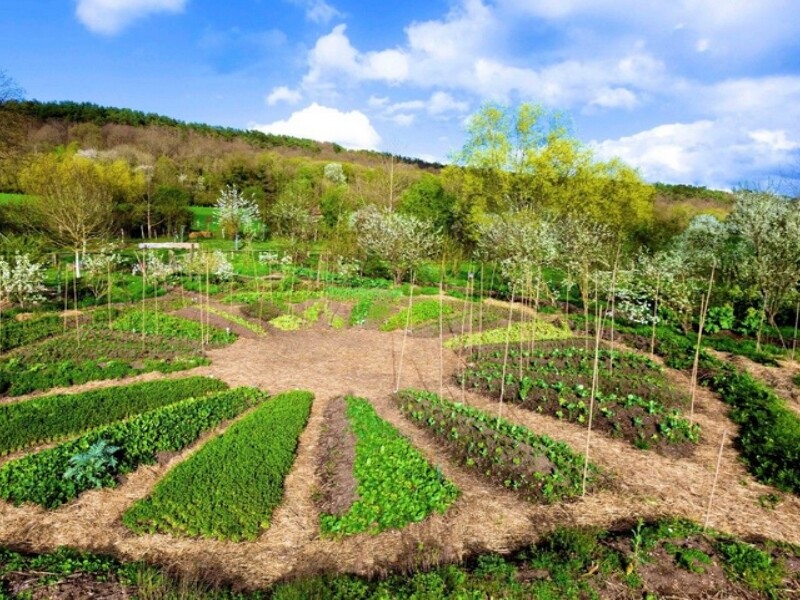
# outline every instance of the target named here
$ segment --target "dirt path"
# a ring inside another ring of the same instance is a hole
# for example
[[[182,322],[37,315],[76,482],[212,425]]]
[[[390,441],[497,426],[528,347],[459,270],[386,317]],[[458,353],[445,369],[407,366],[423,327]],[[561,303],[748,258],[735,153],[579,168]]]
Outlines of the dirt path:
[[[140,468],[118,489],[88,492],[75,502],[50,513],[32,506],[14,507],[0,502],[0,544],[42,550],[67,544],[137,559],[149,559],[187,571],[219,572],[224,579],[246,586],[263,586],[285,577],[327,570],[371,574],[453,560],[475,552],[508,550],[536,540],[558,525],[606,525],[639,517],[678,515],[701,521],[705,518],[722,431],[728,429],[716,494],[710,515],[710,526],[745,536],[763,535],[800,544],[800,498],[785,494],[775,510],[761,508],[758,497],[775,490],[757,483],[746,473],[731,442],[736,431],[725,415],[726,407],[709,391],[700,389],[696,418],[703,428],[703,439],[690,459],[671,459],[598,435],[591,437],[591,459],[614,476],[613,487],[566,505],[536,506],[519,501],[513,494],[483,482],[452,463],[432,438],[403,417],[391,399],[399,374],[400,386],[440,391],[440,347],[437,338],[409,337],[403,350],[403,332],[385,333],[371,330],[314,328],[295,332],[278,332],[256,339],[240,339],[233,345],[209,352],[213,364],[190,373],[215,375],[231,385],[254,385],[272,392],[307,388],[316,394],[308,426],[300,438],[298,458],[286,482],[285,500],[275,512],[271,527],[255,542],[237,544],[154,535],[135,536],[121,525],[120,516],[133,501],[146,496],[166,471],[198,449],[199,443],[162,465]],[[319,485],[316,469],[319,438],[329,398],[350,393],[370,399],[380,415],[409,437],[432,464],[438,465],[463,493],[449,511],[399,531],[388,531],[376,536],[362,534],[339,541],[319,538],[318,513],[312,498]],[[565,442],[581,453],[586,443],[586,429],[505,404],[503,416]],[[450,383],[460,360],[452,351],[444,350],[445,397],[461,400],[461,389]],[[466,402],[494,413],[500,408],[496,402],[467,393]],[[684,374],[668,371],[674,382],[689,385]],[[405,361],[399,370],[401,350]]]

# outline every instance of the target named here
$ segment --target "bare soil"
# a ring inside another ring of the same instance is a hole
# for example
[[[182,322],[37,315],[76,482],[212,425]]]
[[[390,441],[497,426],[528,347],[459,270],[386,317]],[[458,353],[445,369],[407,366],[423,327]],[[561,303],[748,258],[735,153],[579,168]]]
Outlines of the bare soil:
[[[357,484],[354,474],[356,439],[346,415],[346,403],[342,395],[330,401],[327,408],[322,432],[319,442],[319,464],[316,471],[320,482],[320,489],[318,505],[321,512],[339,516],[345,514],[358,499]]]
[[[625,442],[587,433],[586,428],[462,391],[450,382],[461,359],[448,349],[442,350],[438,339],[360,329],[311,328],[294,332],[276,332],[261,338],[240,338],[235,344],[208,352],[214,364],[183,373],[215,375],[233,386],[250,384],[272,392],[305,388],[316,394],[308,426],[299,439],[298,456],[285,484],[284,503],[275,511],[271,527],[255,542],[239,543],[174,538],[162,534],[137,536],[124,528],[119,517],[133,502],[146,496],[169,469],[192,454],[214,431],[167,463],[141,467],[116,489],[93,490],[52,512],[30,505],[16,507],[0,501],[0,544],[32,551],[46,551],[64,544],[132,559],[152,560],[184,573],[212,573],[237,586],[262,587],[284,578],[325,571],[375,575],[456,560],[478,552],[506,552],[535,541],[558,526],[609,526],[624,519],[681,516],[703,522],[707,515],[711,527],[748,537],[761,536],[800,544],[800,498],[788,494],[773,510],[759,505],[759,497],[775,490],[755,481],[745,470],[732,443],[737,428],[726,418],[727,407],[712,393],[702,387],[698,392],[694,419],[703,427],[703,437],[692,457],[674,458],[637,450]],[[319,510],[313,498],[320,485],[318,456],[330,398],[352,394],[370,399],[379,415],[412,440],[423,456],[461,489],[461,496],[449,510],[399,531],[356,535],[339,541],[319,537]],[[455,466],[442,446],[403,417],[391,396],[398,387],[414,387],[436,392],[504,417],[569,445],[582,454],[589,442],[589,458],[614,476],[616,485],[568,504],[533,506]],[[725,441],[713,504],[708,504],[722,437]],[[688,390],[688,377],[666,368],[670,380]]]

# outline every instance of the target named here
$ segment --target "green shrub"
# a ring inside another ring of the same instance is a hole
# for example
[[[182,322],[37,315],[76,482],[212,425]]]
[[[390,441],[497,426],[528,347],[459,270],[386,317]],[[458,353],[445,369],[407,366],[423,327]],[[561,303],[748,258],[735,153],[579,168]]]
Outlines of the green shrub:
[[[347,535],[363,532],[377,533],[390,528],[401,528],[410,523],[421,521],[433,512],[443,513],[458,497],[458,489],[446,480],[440,471],[431,467],[417,449],[391,425],[379,417],[370,403],[361,398],[347,397],[347,416],[356,438],[356,451],[354,474],[358,483],[357,492],[358,498],[346,513],[340,516],[327,514],[321,515],[321,528],[324,534]]]
[[[5,434],[0,440],[0,456],[32,444],[47,442],[84,431],[190,397],[195,397],[228,388],[225,383],[213,378],[201,377],[191,377],[182,379],[155,381],[88,391],[76,394],[63,394],[39,397],[26,401],[0,405],[0,428]]]
[[[295,391],[285,393],[266,401],[251,414],[208,443],[188,460],[180,464],[159,482],[149,497],[134,504],[123,516],[123,522],[135,532],[164,532],[237,541],[241,539],[254,540],[269,524],[272,513],[283,497],[284,480],[294,461],[298,440],[307,423],[313,397],[309,392]]]
[[[115,455],[119,460],[117,473],[122,474],[135,470],[140,464],[154,464],[158,453],[181,450],[198,438],[201,433],[240,413],[263,397],[259,391],[248,388],[240,388],[203,397],[185,400],[147,412],[124,421],[100,427],[74,440],[0,465],[0,498],[18,505],[24,502],[33,502],[48,508],[54,508],[76,497],[90,488],[63,476],[69,467],[71,458],[87,450],[100,439],[121,449]],[[110,473],[102,477],[102,487],[115,486],[115,479]]]
[[[119,461],[115,455],[121,448],[112,445],[101,439],[91,445],[85,452],[81,452],[69,458],[69,466],[62,476],[65,480],[74,482],[77,487],[90,488],[97,488],[102,487],[104,479],[115,476]]]

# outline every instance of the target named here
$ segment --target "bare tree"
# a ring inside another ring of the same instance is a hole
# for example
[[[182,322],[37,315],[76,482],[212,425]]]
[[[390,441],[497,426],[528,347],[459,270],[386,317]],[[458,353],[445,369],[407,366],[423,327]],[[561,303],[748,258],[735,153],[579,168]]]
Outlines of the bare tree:
[[[24,95],[24,90],[17,84],[15,80],[8,75],[4,70],[0,70],[0,106],[10,101],[21,100]]]

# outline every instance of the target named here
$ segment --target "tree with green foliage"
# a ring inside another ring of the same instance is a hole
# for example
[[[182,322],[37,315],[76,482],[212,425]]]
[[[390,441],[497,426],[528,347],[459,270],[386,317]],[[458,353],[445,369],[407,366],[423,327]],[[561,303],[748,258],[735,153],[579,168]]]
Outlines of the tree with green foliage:
[[[592,219],[617,231],[629,231],[652,219],[653,188],[643,182],[635,171],[617,160],[605,162],[596,160],[590,149],[571,136],[567,121],[563,114],[548,110],[538,105],[523,103],[515,109],[497,104],[487,104],[469,120],[467,139],[461,151],[454,156],[455,162],[467,170],[467,174],[462,180],[462,193],[477,196],[470,204],[491,212],[502,212],[510,209],[540,211],[575,217],[588,215]]]
[[[134,197],[142,192],[144,182],[141,174],[133,172],[126,162],[120,161],[106,163],[79,156],[70,150],[61,154],[47,154],[36,156],[20,174],[20,181],[26,192],[37,197],[31,204],[32,223],[39,224],[52,243],[69,248],[76,253],[76,276],[80,276],[78,255],[85,252],[90,243],[102,240],[110,234],[114,225],[114,211],[115,199]]]
[[[432,223],[435,228],[449,232],[454,222],[455,197],[446,191],[439,177],[432,174],[425,173],[420,180],[407,188],[403,193],[399,202],[398,211]]]

